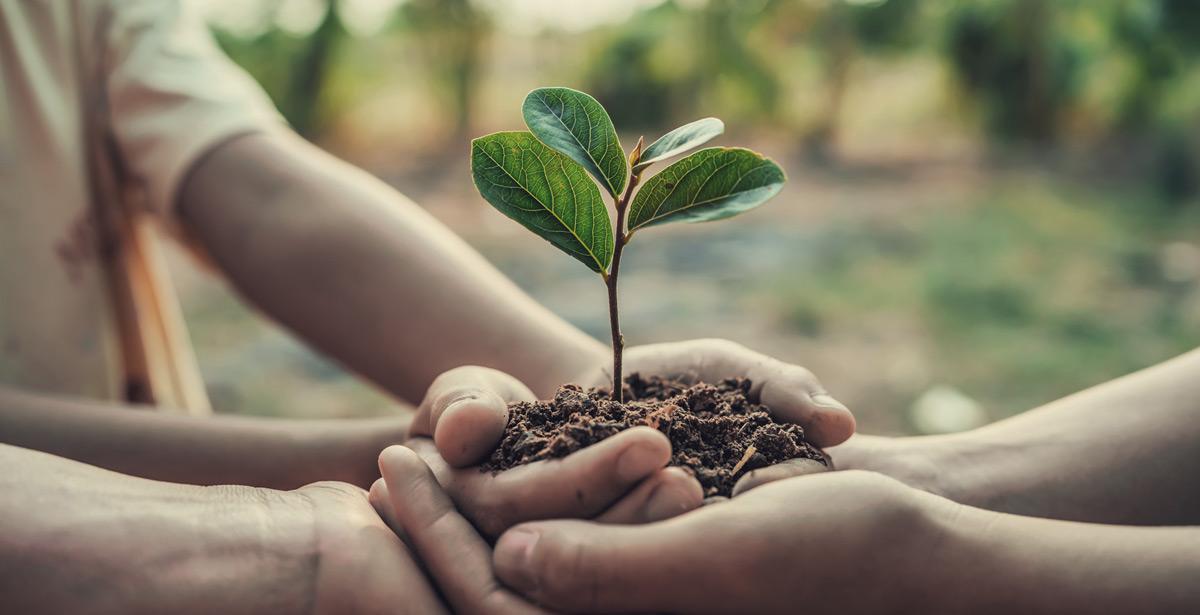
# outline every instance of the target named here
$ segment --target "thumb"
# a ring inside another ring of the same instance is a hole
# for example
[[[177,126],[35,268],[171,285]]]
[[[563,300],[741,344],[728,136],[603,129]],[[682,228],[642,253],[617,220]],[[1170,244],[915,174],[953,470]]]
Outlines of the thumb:
[[[653,612],[686,610],[686,596],[695,593],[695,587],[685,587],[692,582],[693,572],[690,568],[711,561],[702,550],[702,541],[688,538],[673,525],[661,523],[636,526],[605,525],[592,522],[563,520],[528,523],[513,527],[499,538],[493,554],[493,564],[498,578],[508,586],[543,606],[567,612]]]
[[[512,376],[494,369],[475,366],[464,366],[447,371],[434,380],[419,407],[417,415],[413,422],[412,436],[432,436],[439,453],[451,466],[461,467],[477,463],[494,448],[502,435],[508,420],[507,403],[518,401],[532,401],[536,398],[527,387]]]

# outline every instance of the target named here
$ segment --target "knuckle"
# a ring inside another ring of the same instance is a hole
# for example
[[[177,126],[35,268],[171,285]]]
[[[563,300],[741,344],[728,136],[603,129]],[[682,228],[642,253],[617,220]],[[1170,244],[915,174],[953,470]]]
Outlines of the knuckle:
[[[597,606],[599,599],[598,588],[600,582],[591,564],[590,551],[587,544],[577,539],[561,537],[545,548],[539,550],[541,556],[535,558],[534,569],[539,580],[538,589],[542,599],[546,604],[557,607],[571,607],[588,609]]]
[[[392,445],[385,449],[380,454],[380,459],[382,463],[388,466],[397,468],[403,471],[408,472],[416,471],[422,469],[425,465],[419,454],[411,448],[401,445]]]
[[[718,352],[733,354],[747,351],[747,348],[741,344],[724,338],[706,338],[695,341],[698,344]]]

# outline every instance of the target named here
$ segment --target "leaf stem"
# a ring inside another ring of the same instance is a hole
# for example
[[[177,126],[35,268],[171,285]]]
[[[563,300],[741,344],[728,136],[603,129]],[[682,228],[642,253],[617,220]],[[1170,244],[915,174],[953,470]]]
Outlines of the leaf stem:
[[[614,237],[614,251],[610,271],[605,280],[608,291],[608,297],[613,353],[613,381],[612,398],[619,403],[623,402],[623,388],[622,365],[624,341],[620,328],[617,293],[617,281],[623,248],[630,238],[625,231],[625,217],[632,194],[640,178],[640,172],[632,173],[627,186],[620,200],[615,202],[615,207],[617,216]]]

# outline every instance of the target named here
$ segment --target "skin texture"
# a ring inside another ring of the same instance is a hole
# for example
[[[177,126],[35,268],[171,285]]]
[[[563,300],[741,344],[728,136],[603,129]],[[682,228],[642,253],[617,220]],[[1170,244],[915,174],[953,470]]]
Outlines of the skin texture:
[[[384,603],[389,613],[444,613],[445,609],[408,550],[369,505],[365,491],[345,483],[319,483],[289,492],[236,486],[200,487],[135,478],[27,449],[0,445],[0,491],[0,586],[6,612],[35,613],[376,613]]]
[[[520,524],[502,535],[493,552],[438,491],[433,474],[419,472],[417,456],[389,451],[380,458],[385,482],[372,489],[371,499],[391,526],[406,537],[456,611],[471,613],[528,613],[543,608],[564,612],[794,613],[798,604],[817,612],[876,613],[945,612],[999,613],[1132,612],[1191,613],[1200,595],[1194,580],[1200,571],[1198,528],[1151,528],[1077,523],[1010,515],[969,507],[914,489],[874,472],[842,471],[776,481],[728,501],[648,525],[607,525],[571,519]],[[395,497],[418,492],[421,498]]]
[[[1200,525],[1200,382],[1200,351],[1193,351],[1166,362],[1086,390],[1009,419],[968,432],[944,436],[909,438],[881,438],[857,435],[844,444],[828,451],[838,468],[879,471],[918,488],[970,505],[1008,513],[1086,522],[1143,525]]]
[[[601,345],[530,299],[455,235],[389,186],[294,136],[271,133],[246,135],[228,142],[196,165],[182,186],[178,212],[185,229],[245,298],[329,355],[401,398],[417,403],[436,375],[465,363],[504,369],[541,394],[546,394],[605,352]]]
[[[1195,378],[1200,362],[1199,350],[985,428],[955,436],[896,439],[856,436],[829,451],[840,471],[796,478],[786,463],[745,476],[732,499],[645,525],[624,526],[565,519],[515,525],[496,541],[491,572],[468,575],[451,568],[430,569],[440,588],[477,585],[468,595],[480,595],[497,580],[527,599],[509,610],[517,613],[535,605],[567,612],[794,612],[797,604],[819,612],[962,612],[985,613],[1134,612],[1191,613],[1200,598],[1194,579],[1200,574],[1200,492],[1200,439]],[[473,545],[475,560],[488,551],[485,542],[449,539],[450,529],[437,541],[419,539],[426,520],[394,497],[388,512],[377,484],[371,499],[394,527],[406,532],[421,558],[437,558],[443,544]],[[434,489],[436,481],[413,470],[412,456],[385,458],[402,489]]]
[[[155,412],[148,408],[17,391],[0,386],[0,442],[64,456],[119,472],[157,480],[202,485],[237,484],[290,490],[318,480],[339,480],[366,488],[377,477],[376,458],[379,450],[406,437],[411,416],[356,420],[281,420],[223,416],[201,419]]]
[[[498,578],[535,601],[557,610],[587,612],[790,613],[798,603],[818,612],[962,612],[985,613],[1141,612],[1151,605],[1155,612],[1184,613],[1193,610],[1200,593],[1193,581],[1200,572],[1200,528],[1142,528],[1074,523],[1003,514],[958,505],[872,473],[845,471],[778,481],[722,504],[656,524],[636,526],[601,526],[578,521],[539,522],[515,527],[499,540],[493,558]]]

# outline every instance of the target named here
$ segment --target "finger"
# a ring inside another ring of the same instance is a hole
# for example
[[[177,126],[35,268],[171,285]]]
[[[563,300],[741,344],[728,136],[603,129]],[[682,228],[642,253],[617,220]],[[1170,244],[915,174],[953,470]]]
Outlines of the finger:
[[[380,468],[396,520],[408,536],[411,544],[457,613],[538,613],[542,612],[501,587],[493,573],[487,545],[466,519],[459,514],[430,471],[414,452],[404,447],[394,446],[384,450],[379,459]]]
[[[536,398],[527,387],[509,375],[494,369],[467,365],[444,373],[433,382],[420,406],[412,428],[413,435],[431,435],[443,457],[452,466],[461,467],[477,463],[492,451],[503,434],[508,418],[507,403],[517,401],[531,401]]]
[[[732,490],[732,496],[735,497],[759,486],[772,482],[792,477],[829,471],[830,467],[816,460],[804,458],[788,459],[783,462],[748,472],[739,479]]]
[[[856,426],[854,416],[847,407],[826,393],[814,376],[804,368],[772,359],[768,364],[761,367],[761,373],[750,376],[763,384],[757,392],[759,402],[771,409],[772,415],[783,421],[799,424],[805,429],[805,438],[818,447],[832,446],[845,441],[854,433]]]
[[[394,511],[391,506],[389,493],[385,482],[381,477],[373,483],[369,491],[368,500],[376,512],[390,529],[400,535],[400,526],[396,519]]]
[[[848,439],[855,431],[855,419],[847,407],[827,393],[816,377],[805,368],[778,360],[725,340],[701,340],[694,342],[706,356],[699,362],[699,377],[712,383],[725,378],[745,377],[751,380],[750,398],[768,407],[777,419],[801,425],[805,430],[806,438],[815,445],[821,447],[836,445]]]
[[[813,374],[804,368],[779,361],[727,340],[703,339],[677,343],[654,344],[636,347],[626,354],[626,364],[631,372],[641,370],[660,375],[680,378],[689,382],[696,379],[714,383],[726,378],[748,378],[751,382],[750,396],[752,400],[766,405],[777,419],[803,426],[808,439],[817,446],[831,446],[847,439],[854,431],[854,417],[845,406],[828,394]]]
[[[663,523],[644,525],[609,525],[580,521],[546,521],[520,525],[501,535],[493,555],[496,574],[505,584],[534,601],[552,609],[574,612],[681,612],[698,610],[699,605],[686,603],[703,589],[693,585],[705,576],[704,567],[719,568],[722,564],[707,549],[703,534],[684,533]]]
[[[625,431],[559,459],[548,459],[516,467],[494,475],[479,472],[472,468],[457,471],[447,467],[429,447],[428,442],[420,439],[411,440],[407,445],[420,454],[465,512],[485,535],[494,537],[513,525],[525,521],[554,518],[592,518],[602,512],[644,480],[666,466],[671,456],[670,441],[661,433],[649,427],[639,426]]]
[[[597,522],[615,524],[643,524],[670,518],[699,507],[703,500],[703,489],[697,480],[688,472],[678,467],[668,467],[643,481],[630,493],[593,520]]]

